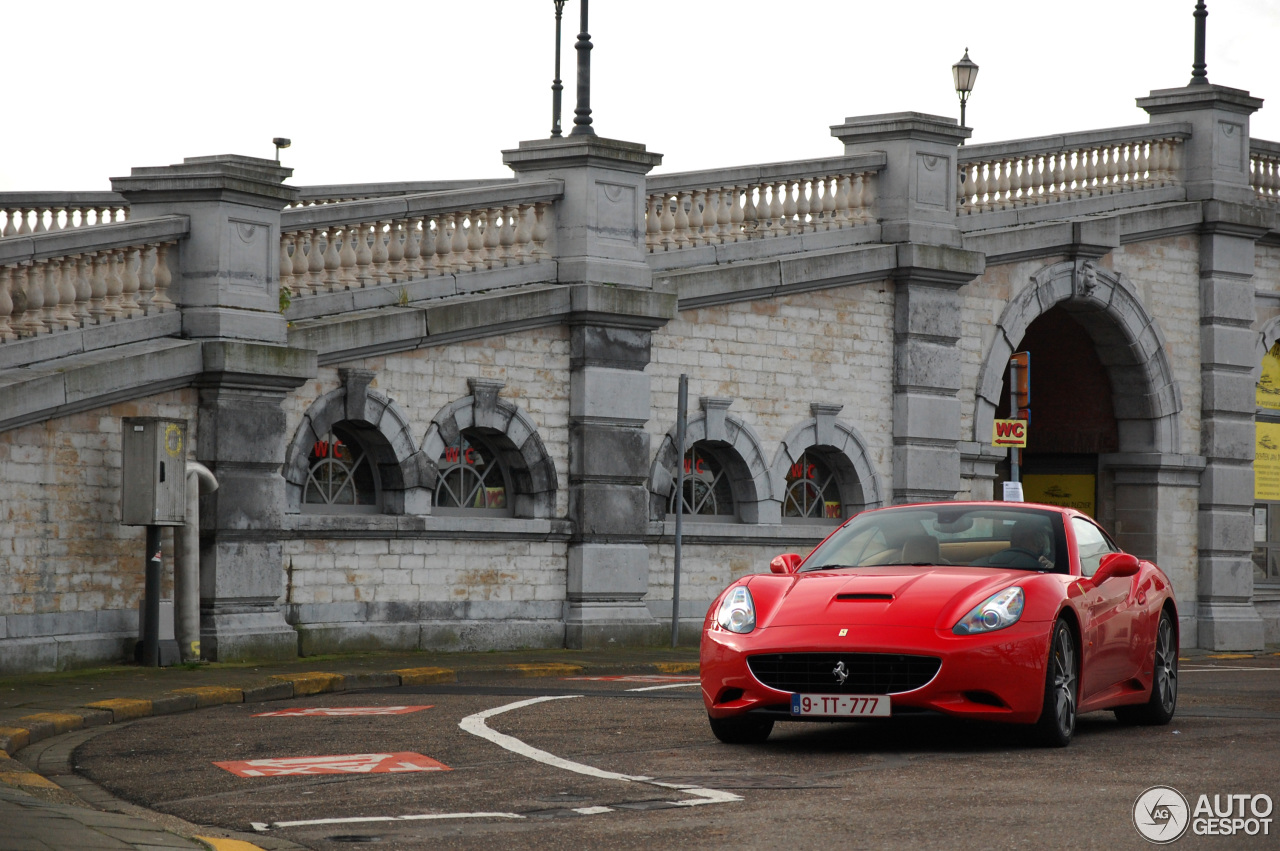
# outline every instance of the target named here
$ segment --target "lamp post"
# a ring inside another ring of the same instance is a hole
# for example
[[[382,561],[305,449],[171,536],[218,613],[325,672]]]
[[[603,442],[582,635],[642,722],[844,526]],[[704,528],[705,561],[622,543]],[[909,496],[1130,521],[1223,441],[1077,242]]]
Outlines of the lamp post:
[[[553,95],[553,126],[551,132],[552,137],[562,137],[561,122],[562,90],[563,86],[560,77],[562,18],[563,8],[567,0],[553,0],[555,8],[556,29],[555,44],[555,74],[552,87]]]
[[[980,67],[970,59],[966,47],[964,55],[959,61],[952,66],[954,85],[960,100],[960,126],[965,128],[965,109],[968,97],[972,90]],[[964,144],[965,140],[961,139],[960,144]]]
[[[278,164],[280,161],[280,150],[291,146],[291,141],[289,138],[281,137],[276,137],[272,140],[275,147],[275,159]]]
[[[581,0],[580,18],[581,28],[575,48],[578,52],[577,71],[577,104],[575,109],[574,128],[571,132],[570,136],[587,135],[596,136],[592,125],[590,102],[590,53],[592,46],[588,29],[588,0]]]
[[[1193,16],[1195,20],[1195,47],[1192,76],[1189,85],[1208,85],[1205,55],[1205,47],[1207,10],[1205,2],[1197,2]]]

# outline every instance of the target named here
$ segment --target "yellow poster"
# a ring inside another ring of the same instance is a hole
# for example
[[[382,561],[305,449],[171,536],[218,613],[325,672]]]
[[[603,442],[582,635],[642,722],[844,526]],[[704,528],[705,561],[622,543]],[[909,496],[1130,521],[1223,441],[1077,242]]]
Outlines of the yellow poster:
[[[1280,342],[1278,342],[1263,356],[1262,363],[1261,377],[1256,386],[1256,403],[1257,407],[1275,410],[1280,410]]]
[[[1257,422],[1256,430],[1254,472],[1255,484],[1255,499],[1259,501],[1280,501],[1280,423]]]
[[[1096,476],[1088,474],[1029,474],[1023,476],[1024,497],[1026,501],[1074,508],[1090,516],[1094,516],[1095,510]]]

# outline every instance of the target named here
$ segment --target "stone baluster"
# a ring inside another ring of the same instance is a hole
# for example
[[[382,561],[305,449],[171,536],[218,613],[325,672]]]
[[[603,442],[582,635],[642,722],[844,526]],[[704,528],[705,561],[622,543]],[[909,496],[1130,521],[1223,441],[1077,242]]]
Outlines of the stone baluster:
[[[65,316],[60,303],[61,297],[61,261],[58,257],[44,261],[44,291],[43,318],[50,331],[57,331],[65,327]]]
[[[674,229],[673,236],[677,248],[681,249],[689,246],[691,242],[689,237],[690,229],[690,222],[687,210],[690,200],[690,194],[686,192],[681,192],[676,194],[674,214]]]
[[[402,221],[404,234],[403,263],[404,274],[406,279],[417,279],[425,276],[422,270],[421,248],[422,234],[420,227],[423,222],[419,217]]]
[[[35,222],[32,234],[47,233],[48,229],[46,225],[44,215],[47,209],[43,207],[34,208],[35,218]]]
[[[338,247],[340,226],[330,226],[325,233],[325,249],[322,260],[322,284],[317,285],[317,291],[334,292],[339,288],[341,280],[341,255]]]
[[[471,271],[477,271],[484,268],[485,252],[484,254],[483,221],[481,211],[470,211],[467,215],[469,225],[467,233],[467,252],[468,264]]]
[[[703,213],[704,239],[706,244],[714,244],[723,242],[723,234],[720,222],[721,208],[725,201],[722,189],[708,188],[705,192],[705,197]]]
[[[139,250],[135,248],[128,248],[121,251],[124,261],[122,267],[122,280],[121,305],[126,317],[131,317],[139,312],[140,306],[137,300],[140,284],[138,273],[141,263]]]
[[[675,245],[673,234],[675,230],[675,215],[669,195],[665,193],[661,196],[660,209],[660,228],[661,232],[660,243],[662,251],[670,251]]]
[[[861,173],[850,174],[849,213],[850,225],[859,225],[866,221],[869,217],[865,208],[865,175]]]
[[[99,325],[108,315],[105,308],[105,300],[107,293],[107,256],[101,252],[97,252],[91,255],[90,284],[90,295],[88,309],[90,321]]]
[[[387,233],[387,267],[390,278],[393,282],[400,282],[408,279],[407,268],[405,257],[405,243],[406,235],[402,220],[394,220],[389,223]]]
[[[489,269],[500,267],[501,263],[500,252],[500,228],[498,221],[500,214],[500,209],[491,208],[481,211],[481,221],[483,229],[483,242],[484,268]]]
[[[688,215],[691,245],[695,246],[709,242],[708,234],[703,232],[704,213],[707,203],[705,190],[695,190],[691,196],[691,204]]]
[[[433,245],[434,249],[433,269],[437,275],[445,275],[451,273],[449,257],[452,243],[452,235],[449,229],[453,221],[453,214],[441,214],[433,218],[435,224]]]
[[[540,261],[549,256],[549,251],[544,247],[550,233],[550,202],[538,202],[534,208],[535,221],[533,231],[533,255],[535,262]]]
[[[292,261],[289,249],[294,243],[294,234],[282,234],[280,241],[279,272],[280,282],[281,286],[292,287]]]
[[[736,186],[726,187],[727,202],[725,206],[728,222],[721,230],[723,242],[737,242],[744,238],[743,234],[745,218],[742,195],[742,187]]]
[[[771,185],[771,201],[769,209],[770,221],[769,233],[773,236],[781,236],[788,230],[785,218],[787,184],[783,180]]]
[[[753,184],[748,184],[745,188],[744,196],[743,221],[743,238],[748,240],[756,237],[759,223],[758,216],[758,210],[755,198],[755,194],[758,188],[762,195],[761,200],[763,204],[763,188]]]
[[[1135,188],[1145,188],[1151,184],[1150,165],[1150,155],[1148,143],[1140,141],[1137,145],[1137,162],[1135,172]]]
[[[321,240],[324,233],[323,229],[311,229],[308,233],[309,248],[307,255],[307,288],[310,293],[317,293],[322,291],[324,279],[324,271],[325,267],[324,252],[321,248]]]
[[[1101,158],[1101,151],[1095,148],[1085,150],[1085,178],[1087,195],[1092,196],[1100,194],[1099,165]]]
[[[517,214],[516,247],[517,256],[521,265],[525,264],[530,258],[530,248],[533,237],[533,222],[531,221],[532,205],[528,204],[519,204]]]
[[[138,272],[139,288],[137,296],[141,311],[145,315],[150,315],[153,311],[152,306],[155,290],[154,267],[154,246],[147,246],[139,250],[139,261]]]
[[[502,207],[502,225],[500,235],[501,260],[504,267],[514,266],[516,260],[515,251],[516,226],[515,221],[516,208],[512,206]],[[646,224],[647,229],[652,225]],[[652,197],[650,201],[652,211]]]
[[[469,266],[467,231],[465,223],[466,219],[466,213],[457,213],[450,216],[451,234],[450,254],[451,258],[451,271],[456,272],[466,272]]]
[[[11,341],[17,338],[17,334],[13,327],[13,323],[15,306],[12,294],[15,286],[15,267],[11,266],[0,267],[0,343]]]
[[[156,249],[155,276],[155,295],[153,303],[159,311],[172,310],[175,306],[169,295],[169,291],[172,284],[172,274],[168,264],[168,258],[170,243],[160,243]]]
[[[12,267],[13,278],[11,291],[13,304],[11,323],[11,327],[17,336],[22,337],[29,336],[36,332],[31,328],[33,317],[31,305],[31,280],[29,270],[30,262],[21,262]]]
[[[1053,180],[1054,191],[1052,196],[1054,201],[1064,200],[1069,197],[1069,190],[1067,172],[1067,163],[1069,155],[1065,150],[1053,154],[1054,163]]]
[[[371,274],[374,259],[370,243],[370,238],[375,228],[374,224],[362,223],[352,227],[353,238],[355,242],[356,260],[355,278],[357,287],[364,288],[376,283],[376,278]]]
[[[803,178],[797,185],[795,209],[795,216],[797,227],[797,232],[804,233],[812,230],[812,224],[810,220],[810,212],[812,208],[811,195],[815,181],[811,178]]]
[[[339,254],[339,284],[344,288],[350,289],[356,285],[357,254],[355,245],[357,225],[345,225],[342,229],[342,247]]]
[[[296,231],[291,234],[292,251],[290,273],[290,283],[291,289],[295,294],[302,295],[307,293],[308,288],[307,284],[309,263],[307,257],[307,235],[305,231]]]
[[[878,175],[873,172],[863,172],[862,177],[862,201],[865,219],[868,223],[873,223],[877,220],[876,213],[877,185]]]
[[[799,214],[799,203],[798,196],[803,198],[803,182],[794,179],[782,183],[784,191],[784,202],[782,214],[786,225],[786,232],[791,233],[803,233],[805,229],[805,223]]]
[[[1010,172],[1013,168],[1012,161],[1006,158],[998,163],[999,177],[998,191],[1000,198],[1000,209],[1009,209],[1015,206]]]
[[[19,208],[18,212],[19,216],[19,225],[16,234],[20,236],[32,233],[32,229],[30,223],[30,216],[35,210],[31,208]]]
[[[987,196],[989,183],[987,163],[983,162],[974,163],[974,211],[978,213],[986,212],[990,209]]]
[[[648,196],[648,205],[645,219],[646,231],[646,246],[649,253],[654,253],[660,247],[661,223],[661,212],[659,207],[661,196],[654,194]]]
[[[373,224],[371,231],[371,283],[376,285],[389,282],[391,278],[389,273],[388,262],[389,257],[387,243],[387,236],[384,232],[388,222],[378,221]]]
[[[121,250],[109,250],[105,254],[106,291],[104,308],[107,316],[113,320],[123,316],[122,296],[124,285],[121,266],[122,262]]]
[[[73,284],[74,294],[74,302],[72,312],[76,324],[81,327],[85,326],[89,320],[88,303],[91,293],[89,274],[93,261],[85,255],[79,254],[73,256],[74,266]]]
[[[27,301],[27,307],[24,319],[27,330],[33,335],[42,333],[50,330],[46,323],[44,307],[46,303],[45,266],[43,262],[34,262],[28,272],[25,290]]]
[[[850,175],[838,175],[837,180],[837,190],[835,200],[835,209],[834,213],[835,223],[838,228],[848,227],[852,224],[850,212],[851,190]]]

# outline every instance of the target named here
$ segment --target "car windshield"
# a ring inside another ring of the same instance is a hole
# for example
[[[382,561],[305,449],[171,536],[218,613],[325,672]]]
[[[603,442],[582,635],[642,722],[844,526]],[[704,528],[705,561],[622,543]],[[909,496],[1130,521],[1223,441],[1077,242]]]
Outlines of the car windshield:
[[[866,512],[854,518],[814,551],[804,563],[801,571],[888,565],[964,565],[1044,571],[1067,572],[1065,537],[1060,513],[1039,509],[1019,507],[960,505],[900,506]]]

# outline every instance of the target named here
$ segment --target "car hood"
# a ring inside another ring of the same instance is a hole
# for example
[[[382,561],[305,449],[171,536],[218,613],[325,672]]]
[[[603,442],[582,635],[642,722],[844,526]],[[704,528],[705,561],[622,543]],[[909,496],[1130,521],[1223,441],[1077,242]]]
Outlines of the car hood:
[[[1038,575],[1027,571],[966,567],[885,566],[783,575],[761,575],[753,577],[749,585],[756,605],[759,627],[818,625],[875,625],[934,628],[950,628],[973,607],[1001,589]]]

